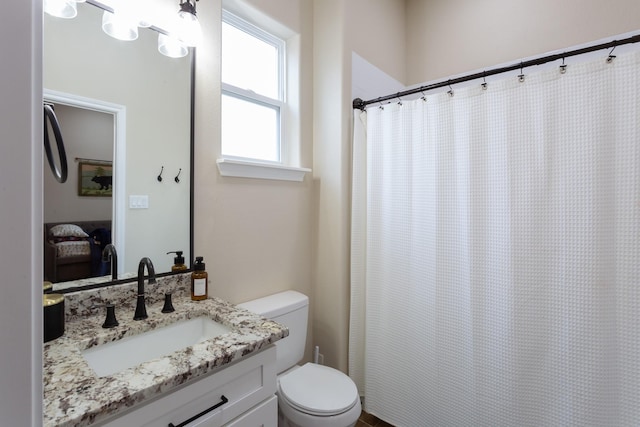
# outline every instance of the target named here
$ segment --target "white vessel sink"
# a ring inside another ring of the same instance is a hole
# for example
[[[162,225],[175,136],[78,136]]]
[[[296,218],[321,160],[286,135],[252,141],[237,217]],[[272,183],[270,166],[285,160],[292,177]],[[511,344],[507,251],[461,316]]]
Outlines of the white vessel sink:
[[[89,348],[81,352],[91,368],[101,377],[111,375],[153,359],[167,355],[200,342],[219,336],[232,331],[232,329],[205,316],[182,321],[137,335],[124,338],[120,340]]]

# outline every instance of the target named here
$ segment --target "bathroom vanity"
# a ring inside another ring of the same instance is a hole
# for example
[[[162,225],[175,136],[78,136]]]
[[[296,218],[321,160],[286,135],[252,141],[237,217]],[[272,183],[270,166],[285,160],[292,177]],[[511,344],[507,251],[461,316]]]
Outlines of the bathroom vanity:
[[[148,403],[143,402],[140,406],[114,419],[95,425],[114,427],[125,427],[138,426],[142,427],[182,425],[190,420],[196,425],[217,426],[239,426],[244,427],[277,426],[277,412],[275,358],[276,349],[272,346],[267,349],[209,375],[195,380],[185,386],[164,394]]]
[[[147,307],[148,320],[133,321],[135,285],[123,285],[67,294],[67,319],[65,335],[44,345],[44,426],[51,426],[230,426],[277,426],[275,347],[273,343],[289,334],[286,327],[216,298],[193,302],[185,291],[187,281],[179,275],[168,279],[178,283],[160,283],[149,295]],[[185,325],[188,320],[207,317],[227,329],[216,335],[158,357],[144,356],[141,363],[134,358],[154,346],[164,347],[165,341],[137,346],[139,338],[176,325]],[[90,348],[99,349],[131,339],[134,347],[123,347],[121,357],[126,363],[130,358],[132,365],[112,368],[112,372],[97,374],[84,352]],[[104,308],[94,308],[107,301],[116,304],[116,315],[120,325],[109,329],[101,328],[105,319]],[[172,287],[174,312],[162,313],[164,290]]]

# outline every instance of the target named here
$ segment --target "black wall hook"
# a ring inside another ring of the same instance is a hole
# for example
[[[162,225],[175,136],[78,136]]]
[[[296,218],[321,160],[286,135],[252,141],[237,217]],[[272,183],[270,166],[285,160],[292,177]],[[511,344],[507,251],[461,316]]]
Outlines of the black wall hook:
[[[178,173],[176,177],[174,179],[176,183],[179,183],[180,181],[179,177],[181,172],[181,168],[180,168]]]
[[[162,182],[163,178],[162,177],[163,170],[164,168],[162,165],[161,170],[158,176],[157,177],[158,182]]]

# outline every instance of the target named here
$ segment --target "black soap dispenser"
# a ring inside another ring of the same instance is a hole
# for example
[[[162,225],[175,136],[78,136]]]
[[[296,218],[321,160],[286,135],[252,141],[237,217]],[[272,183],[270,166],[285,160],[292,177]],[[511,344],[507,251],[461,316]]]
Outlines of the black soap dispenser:
[[[167,254],[174,253],[177,255],[174,259],[174,264],[171,269],[172,272],[183,272],[187,270],[188,270],[188,268],[185,264],[184,262],[183,251],[170,251],[172,252],[167,252]]]

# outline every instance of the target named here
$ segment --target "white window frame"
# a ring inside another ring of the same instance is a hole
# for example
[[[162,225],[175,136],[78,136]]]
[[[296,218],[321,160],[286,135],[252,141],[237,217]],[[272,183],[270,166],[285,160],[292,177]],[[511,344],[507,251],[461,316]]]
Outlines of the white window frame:
[[[249,22],[233,13],[223,8],[222,13],[222,21],[239,29],[260,40],[272,45],[278,49],[278,99],[271,98],[221,81],[221,94],[234,97],[263,106],[276,109],[278,113],[278,124],[279,161],[272,161],[260,159],[240,157],[222,154],[221,158],[217,160],[217,165],[221,175],[226,176],[297,181],[303,181],[305,173],[312,171],[310,169],[293,166],[294,160],[290,158],[292,140],[286,131],[287,121],[287,78],[286,74],[287,42],[281,38]]]
[[[285,103],[256,93],[252,91],[239,88],[226,83],[222,83],[222,95],[232,97],[258,105],[274,109],[277,114],[277,118],[278,122],[276,131],[278,143],[278,160],[274,161],[256,158],[248,158],[229,155],[223,153],[223,157],[229,159],[235,159],[250,160],[268,163],[279,164],[284,164],[283,160],[286,155],[286,147],[283,147],[285,139],[282,130],[284,126],[284,117]]]

